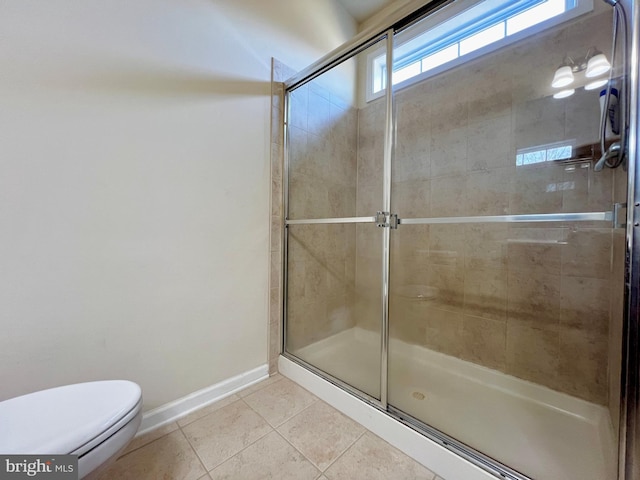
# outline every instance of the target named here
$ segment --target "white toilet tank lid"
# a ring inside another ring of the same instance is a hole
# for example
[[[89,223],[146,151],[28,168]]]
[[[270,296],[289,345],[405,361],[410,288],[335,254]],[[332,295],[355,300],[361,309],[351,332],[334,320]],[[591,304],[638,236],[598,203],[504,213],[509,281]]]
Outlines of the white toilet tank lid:
[[[141,388],[131,381],[116,380],[84,383],[64,386],[33,393],[0,402],[0,454],[70,454],[102,433],[120,420],[139,404],[141,397]]]

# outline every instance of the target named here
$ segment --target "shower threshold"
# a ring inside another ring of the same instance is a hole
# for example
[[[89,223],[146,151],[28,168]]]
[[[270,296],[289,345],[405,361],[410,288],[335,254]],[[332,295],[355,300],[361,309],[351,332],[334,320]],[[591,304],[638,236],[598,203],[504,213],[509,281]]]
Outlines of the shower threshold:
[[[536,480],[601,480],[615,477],[616,454],[613,428],[606,408],[494,370],[391,338],[389,353],[389,404],[392,409],[407,413],[426,424],[502,463]],[[379,364],[380,335],[358,327],[354,327],[292,352],[307,363],[365,392],[371,392],[379,388],[379,373],[370,366]]]

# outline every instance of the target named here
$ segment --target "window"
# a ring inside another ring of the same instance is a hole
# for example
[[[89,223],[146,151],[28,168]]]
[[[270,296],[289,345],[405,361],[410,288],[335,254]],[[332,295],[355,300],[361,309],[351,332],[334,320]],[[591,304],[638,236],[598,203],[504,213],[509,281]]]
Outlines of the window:
[[[463,7],[456,2],[449,7],[438,12],[396,36],[392,79],[393,85],[408,85],[472,59],[537,32],[546,27],[557,24],[592,10],[594,0],[485,0],[471,4],[462,2]],[[380,97],[386,88],[386,64],[384,51],[377,51],[369,56],[368,65],[367,101]],[[451,16],[450,10],[457,7],[458,12]],[[449,17],[445,20],[438,20],[445,15]]]
[[[545,145],[518,150],[516,156],[516,166],[523,166],[569,159],[572,157],[573,149],[571,144],[563,143],[558,143],[556,144]]]

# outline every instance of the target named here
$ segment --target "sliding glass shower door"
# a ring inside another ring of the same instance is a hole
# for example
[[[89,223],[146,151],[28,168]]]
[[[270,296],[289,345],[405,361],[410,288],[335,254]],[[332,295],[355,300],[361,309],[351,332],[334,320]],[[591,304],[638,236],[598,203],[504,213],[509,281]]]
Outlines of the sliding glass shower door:
[[[354,388],[375,400],[381,399],[381,382],[382,252],[384,231],[376,226],[376,212],[382,209],[383,184],[382,179],[384,135],[385,113],[378,108],[364,112],[357,107],[360,101],[356,78],[360,65],[364,65],[372,52],[386,49],[386,38],[382,38],[344,63],[290,92],[287,125],[288,149],[288,214],[286,222],[287,257],[285,349],[307,364],[349,387]]]
[[[484,32],[453,36],[446,34],[483,3],[457,14],[426,18],[394,37],[394,59],[397,74],[394,88],[397,134],[392,177],[391,211],[399,216],[399,228],[391,233],[388,384],[388,409],[406,420],[425,429],[462,451],[472,449],[502,464],[507,473],[539,479],[592,480],[616,477],[616,396],[612,394],[620,346],[611,342],[612,309],[623,291],[623,260],[613,253],[621,250],[620,233],[612,224],[614,202],[625,202],[627,177],[623,169],[593,169],[599,157],[600,91],[587,86],[592,80],[581,75],[572,95],[561,94],[550,84],[564,54],[575,55],[594,47],[611,51],[611,11],[601,8],[533,35],[509,39],[510,20],[526,14],[533,21],[531,10],[509,11],[490,20],[498,27],[493,38]],[[428,45],[439,40],[441,52],[450,51],[449,57],[438,59]],[[427,39],[424,53],[417,53],[420,37]],[[611,132],[608,142],[618,138]]]

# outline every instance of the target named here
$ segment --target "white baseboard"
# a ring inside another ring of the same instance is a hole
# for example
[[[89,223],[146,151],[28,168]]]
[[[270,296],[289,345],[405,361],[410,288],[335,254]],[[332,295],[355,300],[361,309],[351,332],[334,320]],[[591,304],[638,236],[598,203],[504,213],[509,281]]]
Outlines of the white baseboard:
[[[496,477],[481,469],[394,419],[388,415],[351,395],[310,371],[281,356],[279,356],[279,372],[311,392],[406,454],[436,473],[442,478],[451,479],[478,480],[495,480]]]
[[[178,419],[194,411],[216,402],[258,382],[268,378],[268,364],[256,368],[240,374],[171,402],[144,413],[141,425],[136,437],[146,433]]]

